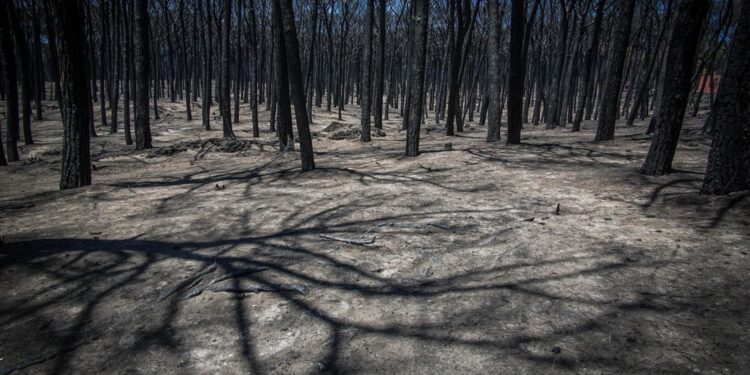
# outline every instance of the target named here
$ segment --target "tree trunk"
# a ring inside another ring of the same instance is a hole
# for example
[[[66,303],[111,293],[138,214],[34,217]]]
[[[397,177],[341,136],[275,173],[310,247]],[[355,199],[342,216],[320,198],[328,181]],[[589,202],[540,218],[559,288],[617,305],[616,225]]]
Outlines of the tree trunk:
[[[581,122],[583,118],[584,110],[589,98],[588,96],[590,92],[589,87],[593,78],[593,67],[598,51],[599,40],[601,32],[604,13],[604,6],[607,0],[598,0],[594,22],[591,37],[591,42],[584,58],[584,65],[582,73],[583,77],[583,81],[581,85],[582,90],[571,131],[575,132],[580,131]]]
[[[370,112],[372,99],[372,78],[371,74],[372,70],[372,50],[373,40],[372,36],[374,16],[374,0],[367,0],[363,38],[363,54],[361,66],[362,70],[361,79],[362,94],[361,111],[361,142],[371,142]]]
[[[649,52],[650,56],[647,68],[642,77],[636,93],[634,97],[634,102],[627,119],[626,126],[632,126],[635,120],[639,108],[646,98],[652,74],[658,60],[659,52],[669,21],[674,0],[669,0],[667,6],[664,17],[661,21],[660,29],[658,33],[655,47]]]
[[[252,116],[252,130],[254,139],[260,136],[258,113],[258,73],[259,69],[257,45],[257,32],[254,0],[250,0],[249,10],[250,24],[250,45],[251,43],[250,51],[252,55],[251,59],[250,76],[250,101]]]
[[[488,25],[489,29],[488,52],[488,91],[487,126],[486,142],[498,142],[501,138],[500,134],[501,120],[500,105],[502,98],[501,94],[500,57],[501,50],[500,41],[503,14],[499,9],[498,0],[488,0],[488,17],[492,22]]]
[[[29,145],[34,143],[31,130],[32,107],[31,103],[33,94],[33,88],[30,68],[31,68],[30,56],[25,33],[20,21],[18,11],[15,6],[14,0],[6,0],[8,13],[10,22],[11,34],[15,39],[15,44],[21,75],[21,83],[22,93],[21,97],[22,109],[22,127],[24,135],[24,144]]]
[[[378,0],[378,28],[377,51],[375,67],[375,79],[374,108],[374,125],[376,129],[382,129],[383,96],[385,84],[385,57],[386,35],[386,0]]]
[[[137,88],[135,112],[135,127],[136,149],[140,150],[152,147],[152,141],[149,114],[149,92],[151,61],[150,57],[151,51],[149,31],[148,0],[136,0],[136,32],[137,36],[135,48],[136,59],[135,63],[136,73]]]
[[[525,63],[523,60],[523,50],[526,7],[524,0],[512,0],[511,17],[511,27],[510,42],[508,62],[508,96],[507,100],[508,110],[508,123],[507,144],[520,144],[521,138],[521,129],[523,121],[523,101],[525,74]]]
[[[547,107],[546,116],[546,128],[550,129],[559,126],[559,98],[559,94],[562,89],[562,82],[565,63],[565,59],[567,54],[567,39],[570,9],[565,9],[569,6],[572,9],[574,2],[573,0],[567,0],[569,5],[566,6],[566,2],[561,0],[561,19],[558,43],[558,47],[556,54],[554,69],[550,78],[550,86],[548,92],[549,103]],[[625,0],[633,2],[633,0]]]
[[[63,127],[62,166],[61,172],[60,189],[66,189],[75,188],[91,184],[89,113],[90,98],[87,73],[86,55],[80,52],[85,50],[86,40],[84,36],[82,13],[78,2],[70,2],[62,0],[54,0],[57,21],[59,62],[62,80],[61,84],[63,97],[62,117]]]
[[[123,30],[125,30],[125,40],[126,50],[124,54],[125,58],[124,71],[124,83],[123,87],[124,103],[124,111],[123,116],[126,145],[132,145],[133,143],[131,131],[131,125],[130,121],[131,117],[130,111],[131,107],[131,86],[133,71],[132,67],[133,45],[131,21],[134,16],[132,9],[132,2],[128,2],[127,4],[123,3],[122,8],[123,14],[125,15],[124,19]]]
[[[34,81],[35,116],[35,120],[43,120],[42,101],[45,92],[44,87],[45,81],[43,71],[43,63],[41,41],[41,32],[39,6],[37,0],[33,0],[31,4],[33,11],[32,15],[33,19],[32,23],[34,48],[33,57]]]
[[[9,22],[7,2],[0,2],[0,34],[2,53],[2,62],[4,82],[6,93],[6,143],[7,161],[11,162],[18,161],[19,157],[17,143],[19,136],[19,118],[18,95],[18,88],[16,64],[16,54],[14,50],[12,30]],[[8,165],[4,159],[2,165]]]
[[[620,4],[620,8],[617,14],[616,25],[611,39],[610,48],[610,52],[607,60],[607,74],[602,93],[602,97],[600,107],[598,114],[598,123],[595,141],[606,141],[614,139],[615,122],[618,117],[619,111],[619,100],[621,92],[621,83],[635,4],[635,0],[623,0]]]
[[[726,194],[737,191],[750,189],[750,6],[744,3],[737,20],[737,26],[727,58],[726,66],[712,110],[715,121],[714,136],[709,154],[707,168],[702,189],[702,194]]]
[[[411,22],[414,32],[410,36],[413,40],[411,44],[413,50],[412,58],[409,65],[410,69],[410,96],[411,96],[407,126],[406,145],[406,156],[419,156],[419,144],[420,126],[422,119],[426,57],[427,53],[428,22],[429,8],[429,0],[414,0],[412,3],[412,18]]]
[[[709,6],[709,0],[685,0],[679,2],[667,51],[667,61],[672,62],[666,67],[662,99],[656,126],[656,132],[642,168],[642,173],[648,175],[662,175],[671,172],[672,161],[675,153],[690,92],[691,84],[701,27],[706,17]]]
[[[280,2],[281,18],[281,25],[283,29],[284,48],[287,56],[287,66],[291,91],[291,101],[294,106],[295,116],[300,146],[302,171],[309,171],[315,169],[311,135],[308,120],[305,103],[305,96],[303,78],[301,70],[301,63],[292,0],[273,0]]]
[[[318,12],[320,0],[313,0],[312,7],[311,32],[311,40],[308,57],[306,73],[305,79],[306,105],[308,116],[308,122],[312,123],[312,109],[313,97],[315,92],[314,87],[314,72],[316,68],[315,65],[315,47],[317,42],[318,26]]]
[[[224,14],[222,35],[222,51],[220,87],[221,89],[221,98],[219,102],[222,121],[222,127],[223,137],[227,139],[233,139],[237,137],[233,134],[231,114],[230,89],[231,85],[230,76],[230,49],[232,13],[232,0],[224,0]]]

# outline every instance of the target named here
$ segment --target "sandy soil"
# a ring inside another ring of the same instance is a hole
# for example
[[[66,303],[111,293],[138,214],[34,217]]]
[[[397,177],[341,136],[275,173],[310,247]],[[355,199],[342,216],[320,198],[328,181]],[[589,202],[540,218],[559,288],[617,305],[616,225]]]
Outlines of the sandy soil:
[[[162,102],[162,119],[153,124],[156,151],[137,152],[124,145],[123,134],[103,134],[92,141],[94,186],[58,192],[60,134],[59,113],[33,124],[38,145],[22,147],[22,161],[0,170],[0,229],[4,243],[0,252],[0,367],[4,369],[39,362],[14,373],[213,374],[398,373],[609,374],[668,373],[741,374],[750,370],[750,261],[750,206],[747,192],[718,198],[698,195],[709,141],[698,134],[702,119],[689,119],[675,161],[680,172],[664,177],[645,177],[637,173],[649,144],[642,122],[631,128],[619,127],[614,142],[594,144],[591,122],[579,133],[526,126],[521,146],[484,143],[484,129],[472,124],[466,133],[449,138],[428,118],[419,158],[404,158],[400,117],[392,115],[383,136],[366,145],[354,140],[331,140],[320,130],[336,117],[317,110],[314,147],[318,170],[300,174],[298,153],[276,154],[271,133],[265,131],[257,142],[250,142],[248,107],[234,130],[243,142],[205,142],[221,135],[218,117],[211,132],[202,131],[199,119],[186,122],[182,104]],[[358,107],[348,107],[343,122],[358,125]],[[322,236],[373,243],[358,245],[327,239]],[[185,298],[191,290],[209,288],[193,298]],[[207,275],[191,283],[201,270]],[[260,126],[267,129],[267,111]],[[212,284],[227,273],[231,278]]]

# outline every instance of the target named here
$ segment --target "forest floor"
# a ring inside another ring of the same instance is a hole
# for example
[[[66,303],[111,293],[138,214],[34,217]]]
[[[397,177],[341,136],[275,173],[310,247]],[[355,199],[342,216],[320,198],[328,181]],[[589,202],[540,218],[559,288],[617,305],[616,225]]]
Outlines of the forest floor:
[[[96,374],[394,373],[605,374],[669,373],[740,374],[750,370],[750,200],[747,192],[721,197],[699,195],[710,140],[699,134],[702,118],[687,120],[674,165],[680,171],[664,177],[645,177],[638,173],[649,144],[642,122],[631,128],[618,127],[614,142],[592,143],[594,122],[586,122],[582,132],[527,125],[520,145],[486,144],[485,128],[472,125],[461,135],[448,138],[431,117],[423,128],[420,157],[406,159],[399,117],[392,115],[383,135],[366,144],[351,139],[333,140],[323,130],[336,116],[316,109],[314,146],[317,170],[299,173],[299,152],[277,154],[264,110],[259,142],[252,142],[246,106],[235,130],[241,142],[208,141],[222,136],[220,120],[214,116],[212,132],[202,131],[198,106],[195,121],[186,121],[182,104],[161,102],[161,119],[153,124],[155,151],[136,151],[124,145],[123,133],[102,135],[92,140],[93,186],[59,192],[61,126],[56,111],[33,123],[37,145],[21,147],[23,160],[0,170],[0,372]],[[349,106],[342,121],[358,127],[358,107]]]

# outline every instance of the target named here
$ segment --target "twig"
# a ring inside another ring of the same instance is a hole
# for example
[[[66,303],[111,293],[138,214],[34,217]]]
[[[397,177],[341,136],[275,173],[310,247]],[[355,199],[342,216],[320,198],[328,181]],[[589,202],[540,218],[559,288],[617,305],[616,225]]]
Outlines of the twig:
[[[341,238],[323,234],[319,234],[320,238],[336,241],[342,242],[355,245],[366,245],[371,244],[375,242],[375,236],[372,236],[372,238],[368,240],[366,239],[355,239]]]
[[[157,303],[162,301],[171,295],[178,291],[182,289],[189,288],[196,285],[204,276],[216,270],[216,264],[212,264],[212,265],[202,270],[189,278],[184,280],[173,287],[165,290],[161,292],[156,301]]]
[[[249,274],[255,273],[267,270],[269,269],[265,267],[251,267],[248,268],[229,273],[221,276],[218,276],[211,280],[210,284],[213,284],[233,278],[235,278]]]
[[[306,294],[306,289],[300,285],[265,285],[253,286],[233,285],[225,283],[226,284],[209,285],[202,289],[206,291],[218,292],[245,293],[270,292],[285,291],[291,291]]]
[[[262,267],[253,267],[233,272],[220,276],[215,277],[211,280],[210,285],[205,285],[194,288],[184,296],[184,299],[189,299],[197,296],[203,293],[210,286],[229,279],[235,278],[249,274],[263,271],[268,270],[268,268]],[[195,286],[200,280],[199,278],[194,284],[189,287]]]

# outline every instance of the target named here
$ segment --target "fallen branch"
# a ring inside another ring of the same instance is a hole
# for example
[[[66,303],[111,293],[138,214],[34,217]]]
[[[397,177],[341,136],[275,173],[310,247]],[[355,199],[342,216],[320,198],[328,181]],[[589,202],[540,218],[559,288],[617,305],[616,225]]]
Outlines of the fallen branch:
[[[27,359],[17,364],[7,368],[0,368],[0,375],[8,375],[16,371],[24,369],[34,365],[42,363],[72,351],[80,347],[88,344],[96,340],[97,336],[96,335],[92,335],[74,344],[67,347],[38,354]]]
[[[211,273],[217,269],[216,264],[212,264],[212,265],[202,270],[189,278],[184,280],[173,287],[165,290],[161,292],[157,298],[156,302],[158,303],[180,290],[192,287],[198,284],[204,276]]]
[[[218,276],[211,280],[210,285],[213,285],[226,280],[243,276],[249,274],[263,271],[269,269],[264,267],[251,267],[249,268],[243,269],[220,276]],[[201,294],[206,290],[208,286],[204,285],[205,286],[196,287],[194,288],[184,296],[184,299],[189,299],[197,296]],[[191,287],[197,285],[197,281],[195,284],[190,286]]]
[[[216,285],[210,285],[203,289],[207,291],[218,292],[243,293],[270,292],[287,291],[297,292],[301,294],[306,294],[305,288],[299,285],[270,285],[248,286],[225,284],[220,284]]]
[[[371,239],[355,239],[341,238],[323,234],[318,235],[324,239],[325,239],[342,242],[355,245],[368,245],[374,243],[376,237],[374,236],[373,235]]]
[[[210,284],[215,284],[222,281],[243,276],[250,274],[268,270],[268,268],[264,267],[250,267],[245,269],[239,270],[220,276],[218,276],[211,280]]]

